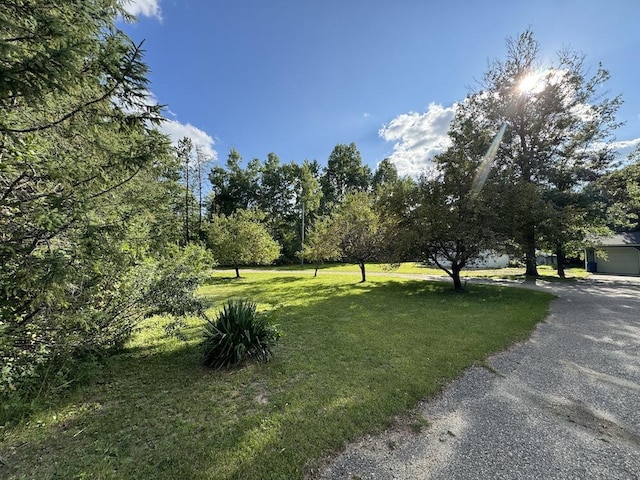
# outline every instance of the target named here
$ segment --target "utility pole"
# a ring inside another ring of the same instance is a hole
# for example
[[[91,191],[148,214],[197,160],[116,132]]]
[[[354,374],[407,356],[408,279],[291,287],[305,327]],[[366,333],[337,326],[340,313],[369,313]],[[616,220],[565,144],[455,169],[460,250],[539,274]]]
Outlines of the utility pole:
[[[302,214],[301,219],[302,217],[301,228],[301,267],[304,267],[304,253],[305,229],[305,217],[304,200],[301,201],[302,210]]]

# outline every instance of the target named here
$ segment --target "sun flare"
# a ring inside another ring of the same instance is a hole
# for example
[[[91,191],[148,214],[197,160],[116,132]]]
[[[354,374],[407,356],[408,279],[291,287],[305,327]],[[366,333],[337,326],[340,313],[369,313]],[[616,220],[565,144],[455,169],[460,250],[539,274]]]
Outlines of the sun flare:
[[[520,92],[528,94],[540,93],[545,87],[545,72],[534,72],[524,76],[518,83],[517,87]]]

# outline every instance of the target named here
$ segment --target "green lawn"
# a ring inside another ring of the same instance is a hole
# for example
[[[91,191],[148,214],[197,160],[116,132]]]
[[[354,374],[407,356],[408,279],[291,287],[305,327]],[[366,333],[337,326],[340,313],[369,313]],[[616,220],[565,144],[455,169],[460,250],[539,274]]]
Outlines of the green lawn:
[[[284,334],[270,363],[229,371],[210,371],[199,366],[199,322],[194,320],[186,331],[187,342],[163,336],[166,319],[154,318],[143,325],[125,352],[110,359],[97,379],[80,387],[49,409],[34,414],[29,421],[0,431],[0,455],[8,465],[0,465],[0,478],[173,479],[294,479],[316,472],[324,459],[364,433],[379,431],[390,424],[396,415],[406,413],[422,398],[433,394],[467,367],[529,335],[536,323],[546,315],[551,296],[541,292],[473,284],[465,294],[456,294],[448,283],[377,277],[362,285],[356,275],[284,275],[275,273],[247,274],[240,280],[215,276],[201,292],[217,306],[228,297],[248,297],[256,300],[262,309],[277,309],[280,328]],[[427,419],[418,419],[407,435],[427,424]]]
[[[413,262],[407,262],[394,266],[378,263],[366,263],[366,274],[385,273],[392,273],[426,275],[447,276],[446,272],[440,269]],[[481,269],[465,269],[461,272],[461,276],[468,277],[484,277],[500,279],[513,279],[524,278],[525,268],[509,267],[507,268]],[[359,267],[354,264],[331,263],[320,266],[319,274],[334,272],[359,272]],[[560,280],[555,269],[550,266],[538,266],[538,273],[543,280]],[[310,270],[314,268],[311,264],[303,266],[297,265],[270,267],[259,267],[266,270],[287,271]],[[567,268],[566,273],[567,279],[586,278],[590,274],[583,268]]]

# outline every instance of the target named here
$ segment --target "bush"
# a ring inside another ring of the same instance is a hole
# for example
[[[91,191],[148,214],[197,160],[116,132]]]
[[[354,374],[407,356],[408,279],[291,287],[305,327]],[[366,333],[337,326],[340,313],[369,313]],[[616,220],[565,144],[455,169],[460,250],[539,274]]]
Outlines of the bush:
[[[203,363],[209,367],[218,368],[235,366],[247,360],[265,362],[269,360],[272,354],[272,349],[279,338],[280,334],[276,327],[270,323],[268,316],[257,312],[255,303],[247,300],[229,300],[218,315],[215,321],[207,320],[204,329],[203,351],[204,349]]]
[[[90,282],[87,271],[78,267],[77,278],[70,275],[60,282],[44,309],[33,311],[31,315],[18,315],[2,307],[7,298],[0,295],[0,424],[29,413],[36,401],[45,402],[68,386],[73,385],[83,373],[84,365],[123,347],[142,318],[157,314],[168,314],[174,318],[167,333],[178,338],[184,338],[181,328],[186,315],[202,315],[206,306],[196,292],[214,262],[210,254],[204,247],[192,244],[186,247],[168,246],[163,256],[147,257],[133,264],[123,261],[119,264],[104,262],[98,259]]]

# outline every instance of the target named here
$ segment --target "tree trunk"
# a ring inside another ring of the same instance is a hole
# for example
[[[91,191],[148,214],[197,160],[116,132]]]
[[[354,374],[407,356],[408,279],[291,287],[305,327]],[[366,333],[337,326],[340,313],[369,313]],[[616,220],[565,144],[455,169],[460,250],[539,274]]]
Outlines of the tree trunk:
[[[454,263],[451,268],[452,277],[454,285],[454,289],[457,291],[462,291],[463,289],[461,280],[460,275],[461,268],[459,267]]]
[[[535,246],[535,230],[532,226],[527,233],[526,243],[525,258],[526,269],[525,274],[528,277],[538,277],[536,257]]]
[[[366,277],[365,266],[364,262],[360,262],[359,265],[361,272],[362,280],[361,278],[361,283],[367,282],[366,281]]]
[[[563,279],[566,278],[565,273],[564,267],[565,261],[565,256],[563,248],[561,243],[557,243],[556,247],[557,267],[557,272],[559,277]]]
[[[236,274],[236,278],[240,278],[239,268],[237,264],[234,265]]]

